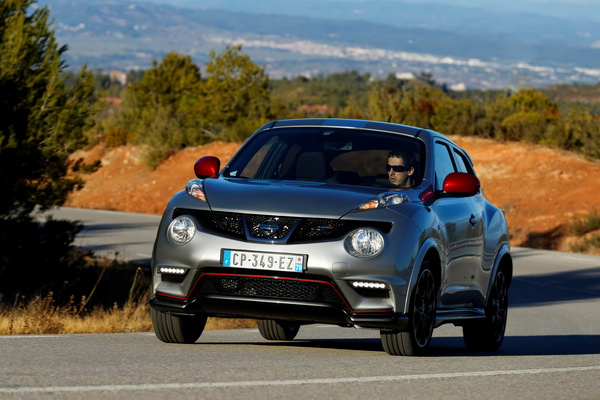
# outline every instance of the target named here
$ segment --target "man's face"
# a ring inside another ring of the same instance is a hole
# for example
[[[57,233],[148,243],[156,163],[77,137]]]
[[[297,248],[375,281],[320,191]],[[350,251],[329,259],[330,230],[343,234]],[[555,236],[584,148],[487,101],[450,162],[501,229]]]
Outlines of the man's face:
[[[402,158],[394,157],[389,157],[387,163],[388,172],[388,176],[390,183],[396,186],[403,187],[410,186],[409,178],[414,172],[414,168],[406,169]]]

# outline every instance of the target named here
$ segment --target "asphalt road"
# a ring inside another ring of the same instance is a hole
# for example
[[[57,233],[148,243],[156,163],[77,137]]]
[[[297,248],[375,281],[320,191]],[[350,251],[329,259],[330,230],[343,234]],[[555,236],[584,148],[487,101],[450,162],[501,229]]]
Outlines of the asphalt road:
[[[257,330],[206,331],[194,345],[176,345],[160,343],[152,333],[84,335],[0,336],[0,399],[82,399],[202,398],[211,399],[267,399],[284,398],[323,399],[335,398],[352,399],[432,399],[600,399],[600,257],[514,248],[515,279],[510,291],[511,305],[505,342],[500,351],[493,353],[472,353],[465,351],[459,327],[444,326],[435,330],[430,355],[426,357],[393,357],[385,354],[380,344],[378,332],[319,325],[302,327],[296,340],[289,342],[269,342],[262,339]],[[138,224],[151,231],[147,215],[138,222],[132,216],[99,212],[87,220],[112,217],[136,233]],[[129,245],[118,254],[145,254],[143,250],[130,250]],[[142,245],[138,237],[126,241],[133,247]],[[103,224],[107,237],[112,230],[107,221]]]
[[[159,215],[130,213],[102,210],[94,210],[64,207],[54,209],[46,213],[44,217],[48,216],[58,220],[63,219],[81,222],[84,226],[82,230],[76,239],[75,244],[80,247],[88,249],[99,255],[120,260],[144,263],[149,263],[151,257],[153,244],[160,219]]]

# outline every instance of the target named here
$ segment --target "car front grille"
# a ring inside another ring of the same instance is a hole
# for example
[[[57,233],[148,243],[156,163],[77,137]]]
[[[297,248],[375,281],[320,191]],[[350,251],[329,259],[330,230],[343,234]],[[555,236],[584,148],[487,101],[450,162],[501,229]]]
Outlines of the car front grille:
[[[387,222],[312,218],[307,218],[222,212],[185,209],[175,209],[174,217],[185,214],[195,216],[207,230],[238,239],[250,241],[270,241],[288,243],[301,243],[334,240],[342,237],[354,229],[361,227],[374,227],[387,234],[391,229],[393,223]]]
[[[295,226],[299,222],[299,218],[281,217],[274,217],[259,215],[254,215],[250,214],[244,216],[249,230],[252,237],[273,240],[277,240],[285,238]]]
[[[275,299],[312,302],[333,304],[339,306],[343,306],[346,304],[331,284],[321,281],[314,281],[303,279],[282,278],[274,277],[262,277],[239,275],[233,275],[207,274],[201,277],[198,287],[198,294],[203,295],[221,295]]]
[[[238,238],[245,238],[244,226],[243,224],[242,215],[237,213],[215,212],[195,212],[194,215],[198,217],[204,225],[219,232],[228,234]]]

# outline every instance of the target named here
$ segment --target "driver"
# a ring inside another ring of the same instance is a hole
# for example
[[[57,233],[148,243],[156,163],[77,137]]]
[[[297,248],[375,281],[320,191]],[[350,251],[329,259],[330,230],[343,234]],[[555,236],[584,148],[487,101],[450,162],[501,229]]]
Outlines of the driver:
[[[415,170],[414,166],[416,161],[412,153],[404,151],[389,151],[386,168],[388,175],[389,182],[396,187],[407,188],[413,186],[413,177]]]

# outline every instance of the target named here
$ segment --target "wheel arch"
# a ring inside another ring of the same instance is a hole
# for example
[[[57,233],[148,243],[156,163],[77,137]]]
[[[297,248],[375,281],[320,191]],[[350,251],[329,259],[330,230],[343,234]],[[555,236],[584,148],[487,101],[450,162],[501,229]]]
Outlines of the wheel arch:
[[[490,274],[488,285],[486,293],[486,299],[488,298],[493,282],[498,271],[502,270],[506,276],[509,287],[512,282],[513,276],[513,262],[508,245],[503,245],[497,255],[492,270]]]
[[[407,289],[404,306],[404,313],[408,312],[412,295],[421,267],[427,259],[430,263],[430,267],[434,275],[438,291],[441,284],[442,278],[441,257],[436,242],[433,238],[427,238],[422,244],[414,260],[413,267]]]

